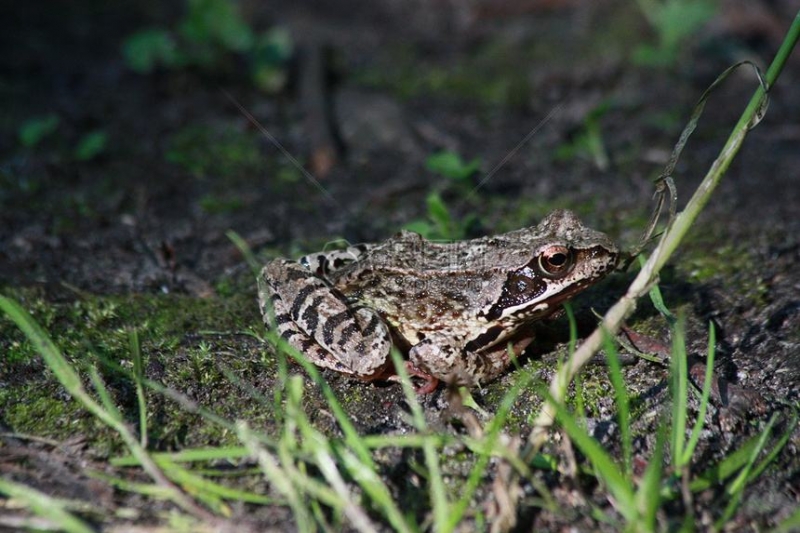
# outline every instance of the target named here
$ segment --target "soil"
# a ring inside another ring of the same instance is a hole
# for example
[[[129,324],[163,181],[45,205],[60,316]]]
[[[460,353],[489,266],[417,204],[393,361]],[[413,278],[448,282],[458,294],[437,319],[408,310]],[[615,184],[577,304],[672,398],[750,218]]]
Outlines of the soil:
[[[78,1],[55,3],[29,2],[0,8],[0,290],[23,305],[83,374],[96,364],[130,427],[139,423],[134,385],[123,369],[131,367],[131,330],[138,332],[147,378],[183,395],[181,405],[154,391],[149,395],[150,449],[166,451],[238,443],[236,436],[207,420],[199,406],[277,436],[283,422],[271,399],[283,379],[275,352],[262,342],[254,273],[228,232],[238,233],[260,261],[323,249],[332,241],[367,242],[383,239],[409,223],[436,229],[428,195],[437,191],[449,210],[450,232],[469,238],[534,224],[554,208],[567,207],[629,249],[636,244],[653,206],[654,179],[661,173],[695,102],[717,75],[734,62],[747,58],[766,68],[795,15],[793,1],[726,2],[670,56],[653,65],[636,59],[659,38],[635,3],[564,0],[444,2],[347,1],[241,2],[243,18],[256,30],[287,29],[294,47],[271,92],[255,87],[248,53],[224,52],[209,66],[159,67],[147,73],[134,72],[121,50],[126,38],[145,27],[177,28],[184,13],[183,3]],[[750,484],[727,530],[762,532],[796,512],[800,498],[800,431],[791,421],[800,401],[800,124],[800,54],[795,52],[771,94],[770,110],[754,130],[660,281],[667,307],[684,318],[693,379],[701,383],[709,323],[716,329],[715,389],[693,472],[705,472],[774,422],[769,444],[788,434],[788,440],[766,470]],[[107,461],[126,452],[119,439],[72,400],[9,319],[1,318],[0,331],[0,475],[73,503],[72,510],[102,531],[169,524],[170,505],[118,487],[88,471],[144,482],[148,477]],[[706,172],[757,85],[750,70],[740,67],[712,97],[674,175],[681,207]],[[523,498],[516,512],[519,530],[616,529],[590,513],[594,507],[614,513],[595,483],[552,472],[540,476],[559,505],[550,509]],[[407,407],[399,385],[360,383],[332,373],[323,373],[362,434],[408,432]],[[671,409],[666,366],[640,360],[622,369],[634,407],[634,459],[644,465],[653,452],[658,417]],[[592,365],[583,377],[589,429],[606,448],[619,455],[619,430],[605,365]],[[404,509],[424,520],[412,451],[395,449],[380,457],[382,472]],[[568,343],[567,323],[561,320],[546,324],[521,364],[546,383]],[[634,276],[621,272],[575,301],[580,336],[587,335],[596,323],[591,308],[604,312]],[[223,528],[293,528],[289,507],[235,504]],[[627,325],[655,350],[671,344],[669,326],[648,301],[643,301]],[[464,431],[450,394],[444,388],[421,399],[434,430],[455,435]],[[436,173],[425,162],[440,150],[479,160],[481,171],[465,182]],[[307,380],[302,404],[314,425],[330,436],[340,435],[319,389]],[[726,501],[720,484],[695,496],[693,513],[701,530],[721,516]],[[508,434],[527,435],[541,397],[532,390],[517,401],[509,418]],[[485,413],[494,413],[519,369],[472,394]],[[0,529],[22,527],[28,514],[0,497]],[[46,116],[58,117],[51,132],[34,141],[21,138],[25,127]],[[452,455],[445,465],[447,479],[462,479],[469,470]],[[477,506],[494,500],[489,476],[475,498]],[[545,450],[561,459],[569,455],[555,439]],[[670,512],[683,512],[677,503],[664,506],[666,525]],[[98,149],[86,148],[93,134],[102,139]]]

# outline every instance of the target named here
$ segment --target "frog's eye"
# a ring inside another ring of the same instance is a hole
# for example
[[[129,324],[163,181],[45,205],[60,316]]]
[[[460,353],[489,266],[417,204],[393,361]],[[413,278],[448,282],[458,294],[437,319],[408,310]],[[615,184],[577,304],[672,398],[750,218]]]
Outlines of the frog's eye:
[[[547,276],[557,278],[566,275],[571,269],[573,265],[573,255],[570,249],[564,246],[558,245],[553,245],[544,250],[538,257],[538,265],[541,272]]]

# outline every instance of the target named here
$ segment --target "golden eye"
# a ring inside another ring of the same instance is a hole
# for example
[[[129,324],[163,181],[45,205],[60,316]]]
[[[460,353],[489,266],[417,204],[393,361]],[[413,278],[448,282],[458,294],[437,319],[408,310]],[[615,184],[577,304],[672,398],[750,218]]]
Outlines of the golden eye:
[[[565,246],[557,245],[553,245],[544,250],[538,257],[538,265],[541,272],[547,276],[557,278],[566,275],[571,269],[573,265],[573,255],[571,250]]]

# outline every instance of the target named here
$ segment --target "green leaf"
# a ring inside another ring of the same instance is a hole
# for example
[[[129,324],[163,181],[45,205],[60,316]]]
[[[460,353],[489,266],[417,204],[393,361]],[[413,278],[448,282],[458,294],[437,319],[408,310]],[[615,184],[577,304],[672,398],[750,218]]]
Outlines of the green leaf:
[[[706,0],[702,1],[694,0],[669,0],[664,3],[658,18],[658,29],[662,47],[669,48],[677,47],[681,42],[695,33],[713,16],[716,10],[714,3]]]
[[[644,44],[635,48],[632,55],[633,62],[640,65],[655,67],[662,67],[672,65],[679,57],[684,44],[689,38],[698,33],[701,28],[715,13],[717,9],[716,2],[709,0],[664,0],[647,2],[640,0],[639,5],[648,21],[658,35],[658,41],[656,45]]]
[[[449,211],[440,195],[434,192],[429,194],[426,199],[426,202],[430,219],[439,227],[440,231],[444,234],[448,233],[447,229],[452,225],[452,218]]]
[[[287,28],[277,27],[263,33],[258,37],[252,50],[251,63],[252,78],[257,87],[268,93],[276,93],[284,88],[288,80],[287,64],[294,51],[294,43]]]
[[[30,119],[23,123],[19,130],[18,135],[20,141],[22,145],[29,148],[37,145],[45,138],[54,133],[58,126],[60,121],[59,117],[55,114],[50,114],[45,116]]]
[[[463,181],[467,179],[480,169],[481,162],[480,158],[476,158],[467,163],[457,153],[449,151],[442,151],[428,157],[426,161],[426,168],[431,171],[451,179],[459,181]]]
[[[125,39],[122,46],[123,56],[128,67],[138,73],[149,73],[159,66],[172,67],[180,63],[180,56],[173,36],[166,30],[154,28],[150,28],[136,32]]]
[[[75,150],[74,155],[75,159],[79,161],[88,161],[94,159],[105,150],[107,143],[107,134],[101,130],[95,130],[83,136],[80,140]]]
[[[284,65],[291,57],[294,50],[294,43],[288,29],[283,27],[275,27],[259,35],[253,48],[255,59],[258,63],[274,65]]]
[[[179,28],[180,34],[188,40],[200,44],[211,44],[218,45],[229,51],[243,51],[249,49],[253,46],[254,36],[250,27],[243,21],[235,3],[229,0],[188,0],[188,13]]]
[[[423,236],[423,237],[430,238],[433,233],[433,229],[430,223],[426,221],[417,219],[419,220],[414,220],[404,225],[403,229],[417,233]]]

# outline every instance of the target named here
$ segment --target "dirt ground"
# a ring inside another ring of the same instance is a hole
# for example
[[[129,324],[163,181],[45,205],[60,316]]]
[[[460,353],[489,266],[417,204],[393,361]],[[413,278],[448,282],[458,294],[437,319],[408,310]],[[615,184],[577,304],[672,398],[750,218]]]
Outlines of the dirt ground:
[[[260,329],[254,275],[227,232],[236,231],[261,261],[323,249],[329,241],[374,242],[411,223],[435,225],[425,199],[438,191],[460,236],[471,237],[532,225],[554,208],[567,207],[628,249],[636,244],[652,208],[653,186],[697,99],[721,71],[743,58],[768,66],[797,11],[792,0],[726,1],[669,56],[656,64],[640,58],[659,36],[634,2],[559,0],[443,2],[342,1],[240,2],[242,16],[253,28],[286,30],[294,47],[267,91],[254,86],[247,53],[227,52],[209,66],[159,67],[148,73],[135,72],[123,54],[124,39],[145,27],[175,28],[184,12],[182,3],[74,1],[0,6],[0,292],[21,302],[73,362],[108,359],[126,364],[129,329],[140,333],[148,376],[227,417],[244,419],[268,432],[277,424],[274,413],[248,398],[248,389],[271,397],[277,369],[266,348],[246,332]],[[698,472],[729,454],[776,415],[775,438],[785,432],[800,397],[800,56],[796,50],[771,94],[771,104],[660,281],[667,307],[686,316],[689,353],[704,356],[709,321],[717,331],[717,390],[700,449]],[[83,514],[101,529],[164,523],[165,507],[83,474],[84,468],[113,472],[105,460],[123,447],[70,399],[9,320],[0,319],[0,475],[94,507]],[[711,99],[674,175],[681,206],[700,181],[757,85],[750,70],[742,67]],[[796,427],[774,463],[748,489],[729,530],[765,531],[791,514],[800,502],[800,431]],[[363,434],[389,433],[407,428],[399,386],[367,384],[325,373]],[[151,448],[162,450],[224,444],[231,439],[195,413],[175,412],[171,401],[153,395]],[[641,360],[623,370],[640,413],[663,410],[668,401],[666,368]],[[604,365],[592,365],[585,378],[595,436],[612,451],[619,445]],[[524,360],[545,381],[569,339],[564,320],[547,324]],[[591,308],[603,313],[633,278],[618,273],[574,302],[581,336],[595,324]],[[522,506],[519,530],[612,529],[577,511],[554,514]],[[440,150],[479,160],[479,171],[465,183],[432,171],[425,162]],[[243,504],[234,509],[232,524],[291,528],[292,519],[286,507],[252,509]],[[647,301],[627,325],[669,346],[669,328]],[[444,432],[456,432],[444,390],[422,399],[432,426]],[[383,458],[401,502],[415,500],[404,456]],[[132,424],[138,415],[130,383],[108,372],[106,380]],[[489,414],[514,381],[514,371],[473,394]],[[305,402],[312,419],[328,434],[337,434],[318,391],[309,388]],[[513,433],[525,435],[539,399],[532,393],[515,407]],[[699,529],[718,516],[718,491],[709,490],[696,500]],[[637,454],[652,448],[653,419],[635,422]],[[58,117],[41,139],[22,138],[26,125]],[[0,500],[1,530],[23,514]],[[576,488],[550,479],[565,508]],[[231,384],[221,369],[232,370],[242,382]],[[122,508],[137,510],[134,517],[113,514]]]

